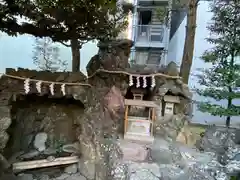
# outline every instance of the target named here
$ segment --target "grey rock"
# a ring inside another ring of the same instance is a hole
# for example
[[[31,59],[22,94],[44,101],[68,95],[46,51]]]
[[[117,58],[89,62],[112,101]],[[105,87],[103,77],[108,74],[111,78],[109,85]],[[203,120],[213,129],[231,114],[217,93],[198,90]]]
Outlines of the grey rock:
[[[101,68],[110,70],[110,69],[114,70],[115,69],[124,69],[129,68],[129,66],[128,60],[130,53],[130,49],[132,45],[133,42],[129,40],[115,40],[111,41],[105,42],[100,42],[98,43],[99,49],[99,51],[97,55],[93,56],[89,62],[86,67],[88,74],[89,75],[93,73],[98,69]]]
[[[64,170],[65,173],[72,174],[77,173],[78,169],[78,168],[77,164],[73,164],[71,165],[66,167]]]
[[[39,180],[49,180],[50,179],[48,175],[44,174],[43,174],[39,176],[38,179]]]
[[[175,80],[169,80],[164,83],[166,84],[164,84],[161,86],[160,86],[159,90],[159,94],[160,96],[164,96],[168,91],[172,91],[170,92],[176,95],[181,94],[183,94],[181,89],[180,86],[178,86],[175,82]]]
[[[148,156],[148,150],[147,150],[145,145],[143,144],[142,144],[131,142],[126,141],[122,140],[123,141],[119,141],[119,145],[123,154],[123,160],[128,161],[141,161],[147,160]]]
[[[56,158],[53,156],[48,156],[46,159],[51,162],[52,160],[53,162]]]
[[[48,135],[44,132],[40,132],[42,133],[38,133],[35,137],[34,143],[34,147],[39,151],[44,151],[46,148],[45,144],[47,140]]]
[[[37,156],[41,153],[39,151],[35,150],[31,150],[31,151],[27,153],[20,156],[20,158],[27,159],[29,159]]]
[[[176,82],[177,84],[182,85],[183,83],[184,82],[180,79],[177,79]]]
[[[33,175],[31,174],[20,174],[17,176],[17,180],[33,180]]]
[[[177,114],[181,113],[186,115],[187,116],[192,117],[193,109],[193,103],[192,101],[185,98],[180,98],[180,105],[179,103],[176,107],[176,113],[179,113]]]
[[[115,47],[120,47],[124,49],[124,47],[127,48],[132,46],[133,44],[133,42],[131,40],[127,39],[123,39],[119,40],[114,40],[106,42],[104,42],[100,41],[97,45],[100,49],[105,49],[105,48],[107,49]]]
[[[161,176],[158,165],[153,163],[154,164],[144,163],[130,163],[129,166],[129,180],[159,180]]]
[[[48,148],[44,150],[43,154],[47,155],[51,155],[56,154],[57,150],[54,148]]]
[[[5,148],[7,143],[9,139],[9,135],[4,131],[0,131],[0,150]]]
[[[163,139],[157,138],[159,139],[156,139],[153,145],[150,150],[150,154],[153,161],[159,164],[168,164],[173,163],[172,154],[170,147],[170,143]]]
[[[0,179],[3,180],[19,180],[18,177],[13,174],[2,174],[1,176],[0,174]]]
[[[189,99],[192,99],[193,94],[192,93],[189,88],[186,84],[183,84],[181,90],[180,90],[183,95]]]
[[[231,128],[223,127],[211,126],[206,129],[206,130],[203,137],[200,141],[200,148],[202,151],[209,152],[213,152],[216,156],[219,162],[223,164],[224,164],[230,163],[235,164],[235,162],[230,162],[237,160],[233,158],[237,157],[236,156],[240,151],[240,145],[239,145],[235,143],[239,141],[237,140],[236,140],[238,133],[239,135],[239,131],[240,130]]]
[[[170,88],[165,85],[162,86],[158,89],[159,93],[160,96],[164,96],[169,90],[169,89]]]
[[[151,149],[151,155],[153,162],[158,165],[161,176],[161,179],[176,180],[199,180],[203,179],[216,180],[228,180],[228,176],[225,171],[223,166],[217,161],[217,158],[214,153],[210,153],[205,152],[205,153],[200,152],[196,149],[188,147],[179,143],[173,142],[169,142],[165,140],[161,139],[156,139]],[[240,161],[238,166],[232,162],[233,163],[227,166],[232,168],[231,172],[236,172],[237,167],[240,167]]]
[[[178,68],[175,62],[171,61],[167,66],[165,71],[166,73],[167,74],[173,76],[178,76],[179,75]]]
[[[78,170],[82,175],[86,177],[86,178],[91,180],[95,178],[95,164],[93,162],[81,159],[79,163],[78,164]]]
[[[70,176],[69,174],[65,173],[64,173],[60,176],[55,178],[55,180],[64,180]]]
[[[0,131],[6,130],[11,124],[11,122],[12,122],[10,117],[2,117],[4,118],[0,118]]]
[[[180,168],[173,164],[169,165],[167,165],[161,164],[163,165],[159,165],[159,170],[163,180],[184,180],[188,179],[186,173]]]
[[[66,178],[65,180],[88,180],[86,178],[79,173],[75,174],[74,174]]]
[[[186,121],[187,120],[185,116],[181,114],[176,114],[178,115],[174,115],[166,116],[166,115],[155,123],[156,132],[156,136],[159,137],[163,138],[170,141],[175,141],[183,126]]]
[[[112,167],[111,172],[111,179],[114,180],[123,180],[127,179],[128,175],[128,165],[123,163],[114,163],[116,164]]]
[[[28,149],[30,144],[32,143],[34,136],[33,134],[28,134],[30,135],[27,135],[24,139],[22,146],[22,147],[24,150]]]

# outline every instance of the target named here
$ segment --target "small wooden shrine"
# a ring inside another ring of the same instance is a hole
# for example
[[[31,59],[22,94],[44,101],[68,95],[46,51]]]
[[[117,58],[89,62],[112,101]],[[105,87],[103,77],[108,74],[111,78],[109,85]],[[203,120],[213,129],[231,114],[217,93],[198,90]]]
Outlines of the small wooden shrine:
[[[156,116],[156,110],[157,106],[154,101],[151,101],[143,100],[143,98],[146,92],[146,88],[147,88],[149,84],[152,88],[153,87],[155,86],[155,81],[154,77],[148,78],[152,82],[148,82],[146,77],[142,76],[139,76],[135,77],[135,84],[133,81],[134,77],[130,76],[130,81],[129,85],[132,86],[133,99],[125,99],[125,112],[124,135],[124,139],[135,140],[146,141],[151,142],[154,140],[153,131],[153,127]],[[138,115],[130,115],[130,109],[133,108],[137,108],[140,107],[140,111],[144,110],[146,112],[147,110],[146,116],[141,116],[141,113],[138,113]]]
[[[154,140],[153,133],[153,122],[154,124],[156,110],[154,109],[158,106],[152,101],[134,100],[125,99],[125,107],[126,105],[125,114],[125,122],[124,139],[140,140],[145,141],[152,141]],[[148,117],[133,116],[129,116],[128,112],[130,106],[136,106],[147,107],[148,109]]]

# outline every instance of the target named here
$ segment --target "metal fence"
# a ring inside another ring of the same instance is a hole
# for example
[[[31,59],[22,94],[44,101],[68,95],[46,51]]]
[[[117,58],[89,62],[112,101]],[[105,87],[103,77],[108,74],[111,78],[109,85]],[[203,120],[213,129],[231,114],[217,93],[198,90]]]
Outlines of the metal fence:
[[[135,41],[150,42],[163,42],[164,36],[165,27],[162,25],[136,25],[138,26],[134,26],[135,32],[135,38],[134,36]]]

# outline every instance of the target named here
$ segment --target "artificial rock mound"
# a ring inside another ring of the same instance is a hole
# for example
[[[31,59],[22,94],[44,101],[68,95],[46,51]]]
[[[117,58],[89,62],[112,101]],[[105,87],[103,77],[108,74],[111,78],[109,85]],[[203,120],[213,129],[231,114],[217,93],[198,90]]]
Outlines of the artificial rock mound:
[[[82,85],[76,84],[66,85],[65,96],[61,91],[61,84],[56,83],[53,95],[49,89],[50,83],[42,83],[42,93],[38,92],[34,82],[30,82],[30,92],[25,94],[22,80],[4,76],[0,80],[2,85],[0,91],[0,142],[1,152],[9,161],[0,161],[5,163],[5,170],[9,168],[7,163],[12,163],[19,161],[46,159],[50,162],[59,157],[78,157],[77,162],[70,165],[59,166],[42,170],[35,168],[34,170],[18,173],[18,178],[27,179],[50,179],[54,180],[61,179],[69,180],[78,179],[100,180],[107,179],[113,179],[117,180],[124,179],[157,179],[162,178],[175,179],[166,170],[181,172],[185,168],[185,174],[189,175],[190,170],[183,159],[178,147],[175,147],[175,143],[169,143],[170,140],[174,142],[182,128],[188,121],[191,116],[191,94],[187,86],[182,83],[175,64],[171,63],[166,67],[155,69],[137,66],[130,68],[127,62],[132,42],[128,40],[110,42],[99,44],[100,49],[98,54],[91,59],[87,67],[88,78],[81,73],[61,73],[39,72],[22,69],[16,70],[6,69],[6,74],[20,77],[57,82],[83,83]],[[130,143],[121,139],[123,131],[124,97],[132,99],[132,91],[136,84],[131,87],[129,85],[129,76],[138,76],[151,75],[155,77],[156,83],[154,87],[147,85],[145,99],[161,104],[165,95],[178,96],[180,103],[176,104],[172,116],[165,117],[159,112],[159,117],[156,121],[154,131],[156,140],[152,146],[136,145],[142,156],[141,162],[133,158],[137,153],[132,154],[129,162],[129,149],[124,145]],[[2,178],[9,176],[9,171],[2,173]],[[19,144],[17,137],[26,142],[26,144]],[[21,133],[16,130],[21,128],[25,130]],[[8,153],[10,148],[15,152]],[[159,158],[159,153],[165,156]],[[196,166],[196,172],[201,171]],[[147,149],[147,153],[143,152]]]

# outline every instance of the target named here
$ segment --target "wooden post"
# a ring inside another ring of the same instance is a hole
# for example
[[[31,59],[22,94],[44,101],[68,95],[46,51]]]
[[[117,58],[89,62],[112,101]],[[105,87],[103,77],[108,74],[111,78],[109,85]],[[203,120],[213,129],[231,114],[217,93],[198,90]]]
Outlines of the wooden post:
[[[155,110],[157,109],[153,108],[152,109],[152,117],[151,130],[151,136],[153,136],[154,123],[156,116]]]
[[[129,107],[127,104],[125,107],[125,114],[124,127],[124,135],[127,131],[128,123],[128,111]]]
[[[155,121],[156,117],[156,109],[154,107],[152,110],[152,121]]]
[[[148,119],[151,120],[151,112],[152,108],[150,107],[148,111]]]

